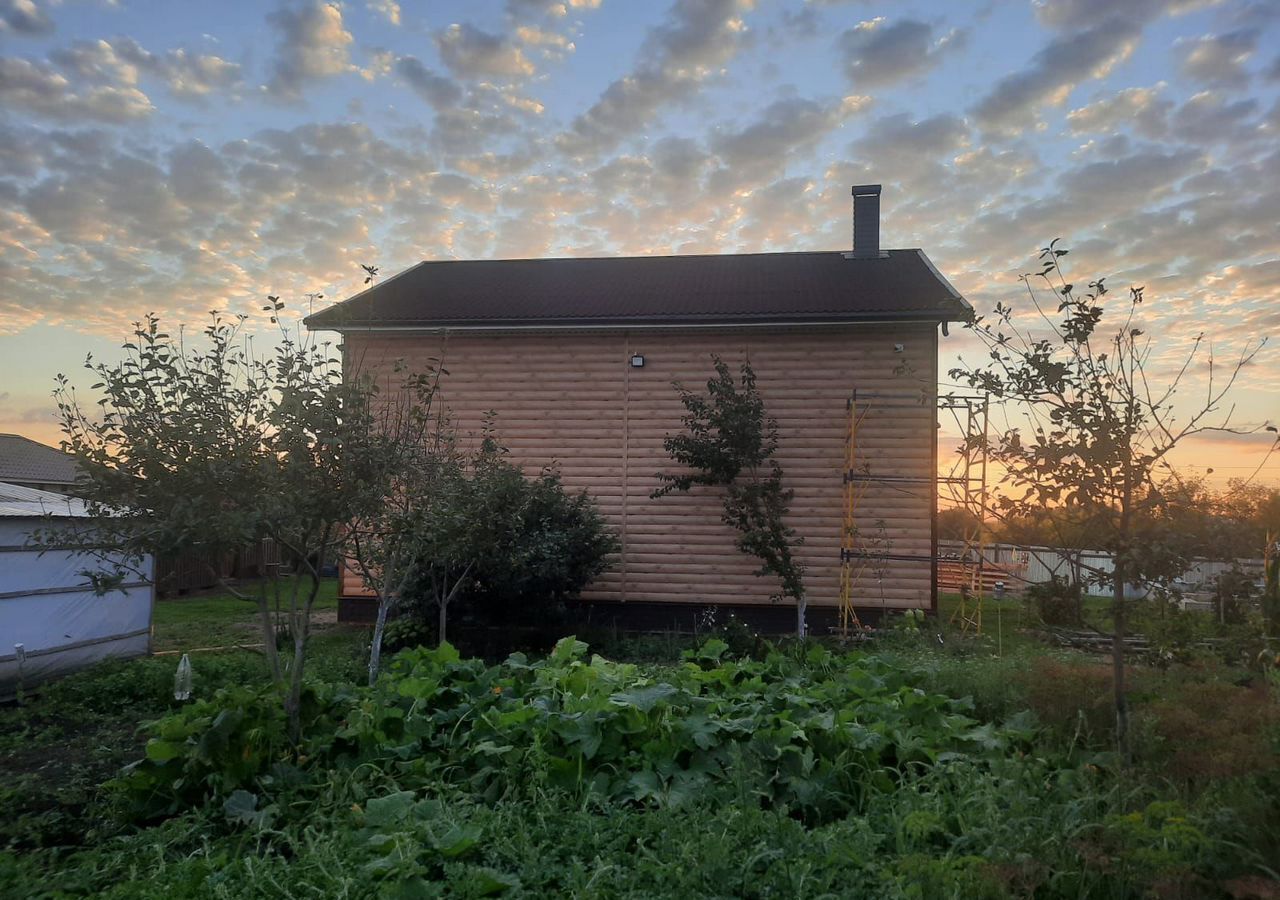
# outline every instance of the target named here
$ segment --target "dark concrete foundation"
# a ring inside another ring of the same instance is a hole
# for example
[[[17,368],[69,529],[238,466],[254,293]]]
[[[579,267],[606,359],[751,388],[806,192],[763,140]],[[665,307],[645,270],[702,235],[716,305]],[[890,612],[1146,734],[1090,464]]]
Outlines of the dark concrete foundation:
[[[575,624],[585,630],[605,630],[623,633],[702,633],[725,624],[731,615],[755,632],[764,635],[784,635],[794,633],[796,616],[794,605],[782,603],[776,605],[730,604],[701,605],[646,602],[610,603],[600,602],[590,603],[584,602],[570,606],[570,629]],[[376,618],[377,601],[367,597],[340,597],[338,603],[338,622],[348,624],[372,625]],[[812,636],[823,636],[834,632],[839,627],[839,610],[829,607],[810,607],[807,613],[807,625]],[[882,610],[872,608],[857,610],[864,625],[876,626],[882,617]],[[710,617],[709,610],[714,610],[714,620]]]

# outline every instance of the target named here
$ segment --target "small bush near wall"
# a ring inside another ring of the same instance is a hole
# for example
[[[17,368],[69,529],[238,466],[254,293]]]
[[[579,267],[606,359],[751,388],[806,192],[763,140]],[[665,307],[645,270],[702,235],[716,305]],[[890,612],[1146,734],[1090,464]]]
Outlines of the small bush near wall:
[[[468,522],[464,539],[446,544],[454,557],[446,564],[458,569],[458,559],[470,564],[458,602],[450,603],[449,627],[512,628],[548,627],[563,621],[566,601],[575,598],[589,582],[604,572],[619,545],[587,492],[566,492],[558,472],[546,471],[534,478],[526,478],[520,469],[495,454],[480,457],[473,470],[461,477],[462,488],[449,494],[450,509],[436,512],[446,521]],[[427,554],[420,559],[404,596],[405,617],[423,626],[436,626],[436,591],[432,583],[442,565]],[[407,624],[398,626],[399,646],[411,646],[423,633]],[[439,542],[423,541],[425,547],[439,546]]]
[[[488,476],[493,482],[497,508],[513,510],[506,532],[496,535],[500,544],[492,548],[470,591],[463,615],[481,624],[541,625],[552,616],[563,617],[566,601],[577,597],[587,584],[606,570],[608,556],[618,550],[617,541],[608,529],[593,500],[586,492],[570,493],[565,490],[558,473],[548,472],[527,480],[516,467],[504,463]]]

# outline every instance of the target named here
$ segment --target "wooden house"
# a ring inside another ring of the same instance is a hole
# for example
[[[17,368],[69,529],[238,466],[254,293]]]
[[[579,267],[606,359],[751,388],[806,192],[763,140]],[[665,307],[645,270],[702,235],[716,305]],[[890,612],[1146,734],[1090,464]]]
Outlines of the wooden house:
[[[777,585],[755,574],[758,564],[735,550],[733,532],[721,520],[721,498],[712,490],[651,500],[659,472],[674,470],[662,440],[681,428],[682,406],[672,382],[699,388],[713,373],[713,354],[734,365],[749,358],[768,410],[779,422],[779,459],[794,495],[789,522],[801,537],[812,630],[824,630],[837,620],[843,567],[856,569],[853,603],[861,612],[936,607],[937,368],[939,327],[971,316],[971,308],[919,249],[879,249],[879,185],[854,188],[855,246],[849,251],[708,255],[423,262],[305,320],[311,329],[341,332],[347,364],[388,369],[398,359],[413,368],[436,356],[445,362],[442,397],[462,432],[478,430],[486,411],[494,411],[502,442],[528,473],[558,465],[567,488],[588,490],[619,537],[621,552],[609,571],[585,591],[583,615],[595,623],[654,629],[686,624],[709,606],[728,608],[768,631],[792,629],[795,612],[769,600]],[[343,619],[359,619],[362,590],[358,577],[348,571],[341,590]],[[854,472],[849,465],[851,401],[857,392]],[[845,511],[855,505],[856,537],[845,526]]]

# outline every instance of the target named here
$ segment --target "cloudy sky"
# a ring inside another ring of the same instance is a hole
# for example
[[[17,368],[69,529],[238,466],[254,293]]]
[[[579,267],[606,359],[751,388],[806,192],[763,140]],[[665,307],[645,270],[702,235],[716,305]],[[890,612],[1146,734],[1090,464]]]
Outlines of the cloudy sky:
[[[836,249],[849,245],[850,184],[884,182],[884,245],[923,248],[978,309],[1019,299],[1018,273],[1031,269],[1038,246],[1062,236],[1077,279],[1106,274],[1113,287],[1146,284],[1145,326],[1161,337],[1167,361],[1204,329],[1221,354],[1280,330],[1280,4],[1266,0],[993,0],[989,2],[825,0],[528,0],[166,3],[135,0],[0,0],[0,429],[57,442],[47,393],[58,370],[74,375],[87,352],[111,356],[131,321],[154,309],[169,322],[200,323],[210,308],[258,314],[264,294],[279,294],[305,311],[308,291],[339,299],[359,287],[361,262],[391,273],[420,259]],[[1280,343],[1246,372],[1237,419],[1247,424],[1280,419]],[[1266,439],[1201,441],[1181,462],[1216,467],[1219,479],[1250,471]],[[944,344],[943,369],[965,345],[954,338]],[[1263,479],[1280,484],[1280,466],[1268,466]]]

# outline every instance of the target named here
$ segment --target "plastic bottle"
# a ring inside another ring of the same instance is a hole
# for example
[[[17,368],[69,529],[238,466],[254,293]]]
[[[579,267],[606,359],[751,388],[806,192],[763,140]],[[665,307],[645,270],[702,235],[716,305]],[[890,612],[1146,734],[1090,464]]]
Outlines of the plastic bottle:
[[[174,691],[174,696],[176,700],[184,701],[190,699],[192,688],[192,667],[188,654],[184,653],[181,658],[175,674]]]

